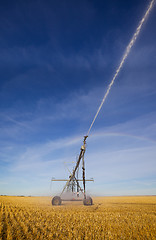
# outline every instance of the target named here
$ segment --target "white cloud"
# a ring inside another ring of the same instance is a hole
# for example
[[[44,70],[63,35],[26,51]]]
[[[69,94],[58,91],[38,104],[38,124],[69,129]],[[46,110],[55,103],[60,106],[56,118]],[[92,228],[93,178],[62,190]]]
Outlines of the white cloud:
[[[135,120],[106,129],[102,129],[97,132],[93,132],[89,137],[87,141],[86,163],[87,177],[94,177],[95,181],[94,185],[98,188],[106,187],[109,184],[120,182],[132,181],[132,186],[134,180],[142,182],[140,179],[149,178],[156,175],[155,168],[156,143],[155,139],[145,137],[141,135],[137,135],[137,128],[139,125],[139,119]],[[13,177],[23,175],[23,178],[29,182],[32,177],[38,179],[42,182],[43,179],[50,179],[53,175],[57,178],[68,176],[68,172],[64,170],[64,162],[72,162],[78,153],[83,140],[79,135],[74,137],[64,138],[46,142],[42,144],[37,144],[24,148],[18,152],[16,147],[16,151],[11,157],[11,163],[8,170]],[[147,127],[144,126],[144,131],[150,127],[147,123]],[[130,129],[133,129],[133,134],[130,134]],[[154,130],[151,125],[151,133]],[[27,175],[29,175],[29,179],[27,179]],[[150,180],[146,181],[150,184]]]

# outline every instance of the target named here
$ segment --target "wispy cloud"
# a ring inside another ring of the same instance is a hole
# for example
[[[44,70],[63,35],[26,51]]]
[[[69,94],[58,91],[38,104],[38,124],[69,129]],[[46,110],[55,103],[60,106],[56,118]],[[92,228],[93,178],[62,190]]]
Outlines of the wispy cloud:
[[[88,145],[86,155],[86,159],[87,177],[94,177],[97,190],[102,183],[104,189],[108,184],[122,181],[122,185],[126,181],[139,181],[145,183],[142,179],[146,178],[148,183],[151,181],[147,179],[155,176],[155,165],[156,143],[154,139],[145,137],[138,135],[137,128],[138,127],[133,128],[133,134],[130,134],[130,129],[135,125],[135,121],[119,125],[117,125],[109,129],[102,129],[97,132],[93,132],[91,136],[88,139]],[[79,150],[82,143],[82,136],[74,136],[66,138],[61,138],[53,141],[49,141],[39,144],[24,146],[18,151],[17,147],[12,156],[8,156],[10,159],[10,165],[8,166],[8,170],[13,177],[23,175],[23,177],[26,181],[27,175],[33,174],[33,178],[51,178],[52,176],[59,177],[66,176],[67,172],[64,171],[64,162],[72,162],[79,153],[78,148]],[[144,125],[144,132],[150,126],[147,124],[146,129]],[[154,184],[153,180],[152,178],[152,184]],[[95,193],[97,192],[93,187]],[[31,181],[31,178],[27,181]],[[136,131],[134,135],[134,130]],[[152,127],[151,132],[152,134]],[[136,125],[137,126],[137,120]]]

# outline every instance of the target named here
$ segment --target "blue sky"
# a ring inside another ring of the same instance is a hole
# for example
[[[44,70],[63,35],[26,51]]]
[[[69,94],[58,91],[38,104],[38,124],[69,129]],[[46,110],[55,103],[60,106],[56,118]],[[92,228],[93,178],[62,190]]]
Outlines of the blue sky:
[[[120,62],[124,52],[128,44],[147,8],[149,1],[145,0],[125,1],[121,0],[99,1],[80,0],[76,1],[42,1],[17,1],[1,1],[0,14],[0,131],[0,194],[17,195],[50,195],[60,191],[62,185],[50,181],[52,177],[61,178],[67,177],[69,173],[65,165],[71,170],[82,145],[83,137],[87,132],[107,88]],[[93,177],[96,182],[87,184],[88,190],[92,195],[143,195],[156,194],[156,106],[156,33],[155,29],[156,17],[156,9],[155,5],[144,25],[136,42],[131,51],[104,104],[87,140],[86,163],[86,174],[88,178]]]

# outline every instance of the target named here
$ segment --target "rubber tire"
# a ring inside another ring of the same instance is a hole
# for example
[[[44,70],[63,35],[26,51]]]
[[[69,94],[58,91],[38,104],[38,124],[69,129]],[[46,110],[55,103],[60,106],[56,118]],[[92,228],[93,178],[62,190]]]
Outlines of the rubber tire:
[[[86,206],[88,206],[93,205],[93,201],[91,197],[87,197],[87,198],[83,200],[83,204]]]
[[[58,206],[56,205],[61,205],[61,201],[62,202],[60,197],[58,196],[54,196],[56,197],[53,197],[52,201],[52,205]]]

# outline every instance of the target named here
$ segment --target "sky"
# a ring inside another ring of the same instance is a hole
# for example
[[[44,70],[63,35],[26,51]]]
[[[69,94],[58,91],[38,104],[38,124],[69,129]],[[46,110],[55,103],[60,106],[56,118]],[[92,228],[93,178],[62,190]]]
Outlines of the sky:
[[[52,177],[59,178],[68,178],[69,174],[68,169],[72,170],[76,162],[83,141],[83,137],[87,132],[112,78],[132,37],[150,2],[146,0],[112,0],[108,1],[102,0],[74,0],[49,1],[37,0],[19,1],[1,0],[0,5],[0,138],[0,194],[7,195],[20,195],[49,196],[60,193],[63,186],[59,183],[51,182]],[[88,194],[106,196],[135,195],[156,195],[156,189],[156,80],[156,33],[155,29],[156,17],[156,6],[155,4],[126,60],[94,124],[87,140],[87,147],[85,155],[86,173],[86,178],[94,178],[94,182],[87,183]]]

